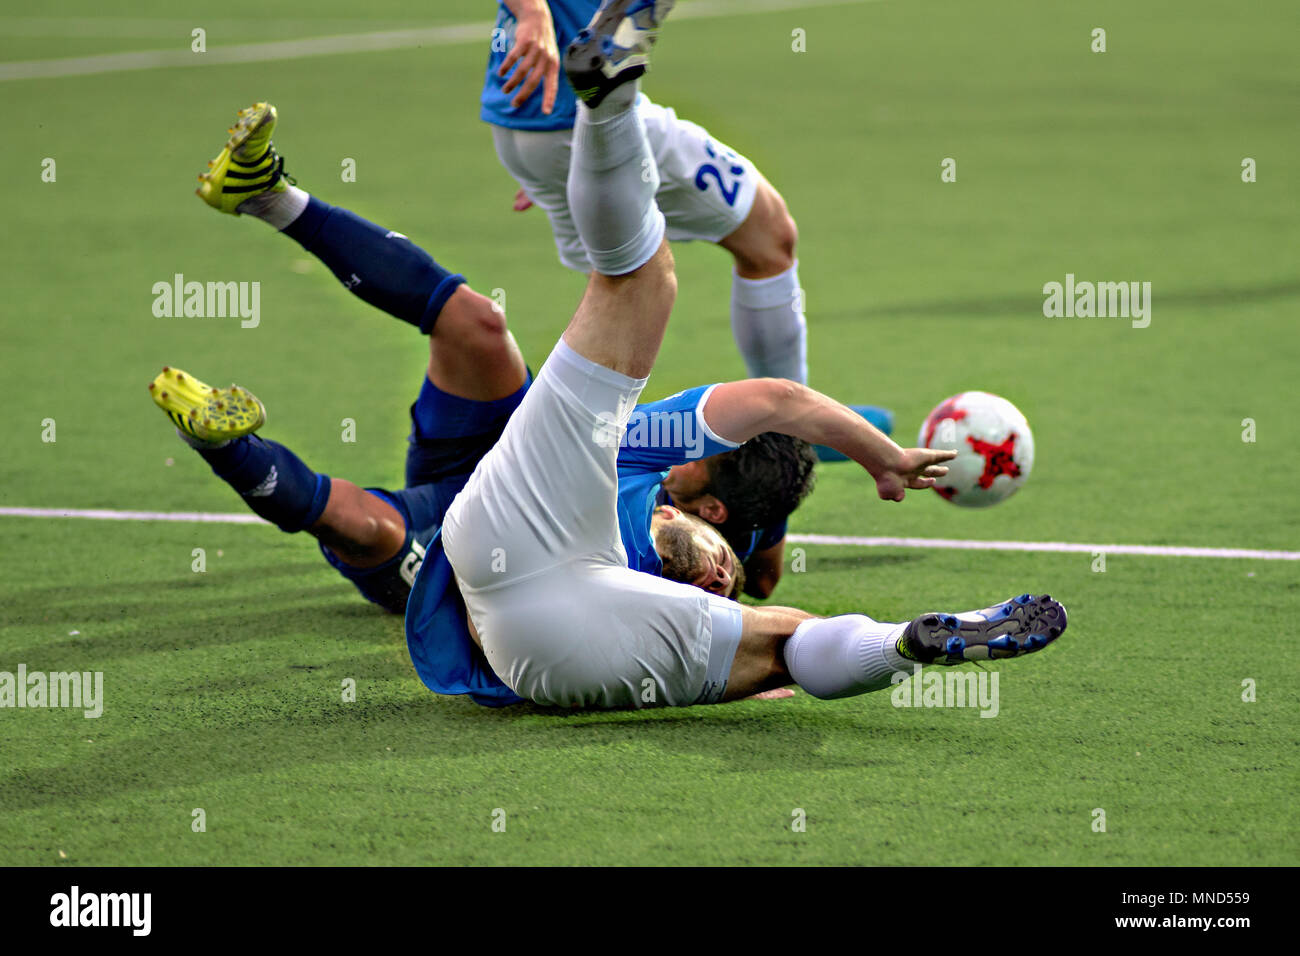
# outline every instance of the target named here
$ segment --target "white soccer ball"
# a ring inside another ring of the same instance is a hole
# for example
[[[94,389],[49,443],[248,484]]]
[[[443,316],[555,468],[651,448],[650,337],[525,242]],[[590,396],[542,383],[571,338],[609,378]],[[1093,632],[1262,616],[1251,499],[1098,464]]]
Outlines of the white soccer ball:
[[[935,491],[958,506],[985,507],[1002,501],[1016,492],[1028,477],[1034,461],[1034,440],[1026,418],[1012,403],[996,395],[979,391],[969,391],[952,396],[936,406],[923,423],[918,439],[918,446],[935,449],[957,449],[957,457],[948,463],[949,473],[936,481]]]

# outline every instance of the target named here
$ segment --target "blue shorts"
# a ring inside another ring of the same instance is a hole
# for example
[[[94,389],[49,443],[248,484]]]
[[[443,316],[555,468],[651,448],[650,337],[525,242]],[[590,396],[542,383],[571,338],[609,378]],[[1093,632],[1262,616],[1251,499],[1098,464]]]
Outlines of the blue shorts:
[[[404,614],[411,587],[423,561],[426,546],[441,525],[446,512],[481,460],[495,444],[532,383],[531,373],[524,384],[516,393],[495,401],[473,401],[442,392],[425,377],[417,401],[410,407],[412,426],[406,463],[406,487],[399,490],[367,488],[368,492],[390,503],[403,517],[407,530],[405,542],[396,556],[375,568],[357,568],[347,565],[321,544],[321,549],[327,561],[354,584],[367,599],[394,613]]]

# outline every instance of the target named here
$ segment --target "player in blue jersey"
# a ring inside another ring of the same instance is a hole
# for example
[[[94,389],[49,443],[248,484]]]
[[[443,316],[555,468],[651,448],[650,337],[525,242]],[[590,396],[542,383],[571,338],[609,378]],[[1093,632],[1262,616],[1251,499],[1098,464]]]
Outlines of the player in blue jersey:
[[[408,645],[418,673],[429,688],[448,694],[468,693],[486,705],[520,700],[486,662],[470,635],[462,602],[439,538],[445,513],[526,395],[532,379],[498,309],[402,236],[310,196],[285,182],[282,159],[269,141],[276,121],[273,107],[263,104],[242,112],[228,143],[204,178],[200,193],[213,206],[263,217],[323,260],[354,294],[430,334],[429,363],[415,402],[404,489],[362,488],[344,479],[315,472],[288,447],[255,434],[266,421],[261,403],[241,388],[213,389],[178,369],[165,368],[149,389],[184,438],[254,511],[287,532],[307,531],[318,539],[323,555],[369,599],[393,612],[407,612]],[[743,565],[715,528],[673,505],[675,488],[681,504],[728,520],[708,485],[709,462],[725,461],[737,486],[776,498],[806,493],[809,462],[801,459],[793,485],[772,477],[770,448],[781,436],[757,434],[740,449],[711,429],[708,410],[716,405],[799,409],[795,417],[815,420],[834,404],[792,383],[764,379],[692,389],[635,409],[619,429],[610,418],[606,443],[618,446],[616,513],[623,567],[732,598],[744,583]],[[510,569],[509,549],[501,550],[500,569]],[[797,389],[800,401],[790,402],[786,389]],[[778,415],[773,422],[798,431]],[[761,494],[758,503],[775,507]]]
[[[413,409],[413,423],[405,483],[411,488],[468,472],[492,444],[527,383],[527,367],[508,330],[502,310],[403,236],[324,202],[290,183],[284,173],[284,160],[270,140],[279,119],[273,105],[262,103],[241,111],[226,146],[200,178],[199,195],[216,209],[263,219],[319,257],[355,296],[417,327],[430,338],[427,380]],[[691,455],[653,485],[655,502],[698,515],[720,528],[743,565],[746,593],[762,599],[770,595],[781,575],[787,517],[812,488],[814,458],[806,443],[779,434],[762,435],[728,455]],[[447,421],[461,422],[449,434]]]
[[[151,396],[216,474],[237,490],[253,511],[287,532],[307,531],[318,539],[323,556],[372,602],[401,614],[429,548],[439,564],[437,538],[443,515],[527,391],[531,377],[499,309],[401,235],[310,196],[286,181],[283,160],[270,141],[277,115],[269,104],[259,104],[241,112],[226,146],[201,179],[200,196],[217,208],[251,214],[270,222],[325,262],[352,293],[430,334],[429,363],[414,405],[404,489],[367,488],[313,470],[291,449],[255,434],[265,422],[265,410],[251,394],[239,388],[214,389],[179,369],[166,367],[150,386]],[[750,548],[766,531],[753,525],[783,521],[810,487],[812,462],[805,445],[780,435],[761,435],[741,449],[711,433],[703,413],[714,388],[701,386],[637,409],[620,448],[618,519],[628,567],[734,598],[746,580],[742,560],[715,528],[677,505],[664,483],[680,467],[681,504],[741,529]],[[444,693],[473,693],[484,703],[515,699],[482,662],[468,635],[453,587],[423,587],[421,600],[453,610],[442,628],[412,627],[411,655],[427,684]],[[730,463],[722,471],[750,501],[728,511],[707,479],[710,462],[721,457]]]
[[[882,625],[858,614],[820,621],[794,609],[742,609],[718,596],[729,588],[728,557],[702,524],[686,534],[701,563],[695,589],[646,572],[640,562],[651,554],[624,531],[654,504],[619,463],[627,449],[649,449],[642,473],[776,429],[837,446],[871,471],[883,498],[932,483],[945,452],[904,451],[844,407],[791,382],[752,380],[693,390],[648,411],[633,404],[645,382],[628,375],[653,363],[672,296],[671,264],[652,194],[616,178],[627,169],[603,164],[611,152],[627,151],[628,103],[613,101],[576,163],[594,186],[573,203],[598,268],[573,324],[532,387],[520,357],[518,381],[492,374],[512,368],[517,351],[501,327],[485,337],[486,314],[476,315],[462,283],[419,254],[399,267],[387,253],[365,262],[368,243],[406,246],[404,239],[279,186],[283,163],[251,119],[214,164],[215,203],[260,201],[256,211],[337,269],[348,246],[363,271],[340,276],[357,294],[414,324],[433,327],[429,373],[413,412],[413,436],[445,478],[396,492],[370,491],[313,472],[285,447],[252,436],[265,419],[260,405],[242,390],[211,390],[170,369],[153,383],[154,396],[185,436],[257,512],[288,531],[311,530],[335,564],[376,600],[394,600],[387,583],[416,578],[407,606],[408,645],[422,680],[443,693],[470,693],[483,704],[527,698],[546,704],[613,706],[715,702],[795,681],[819,697],[873,690],[906,660],[951,663],[968,658],[1013,656],[1040,648],[1064,629],[1064,613],[1051,599],[1026,597],[970,615],[926,615],[907,625]],[[460,396],[445,375],[460,374],[476,352],[502,359],[467,376],[483,397]],[[485,454],[471,447],[489,433],[474,410],[507,419]],[[427,545],[414,546],[427,520],[438,524]],[[382,280],[386,267],[418,282]],[[660,510],[661,524],[690,519]],[[630,228],[627,242],[608,239]]]
[[[636,80],[669,2],[608,0],[566,50],[566,71],[584,103],[579,109],[568,189],[574,220],[593,269],[583,301],[526,395],[445,515],[438,540],[442,561],[425,560],[407,611],[408,641],[444,633],[463,608],[471,638],[504,691],[544,705],[599,708],[718,703],[795,682],[817,697],[836,698],[882,689],[913,662],[951,664],[966,660],[1013,657],[1040,650],[1065,631],[1065,611],[1049,597],[1025,595],[976,612],[925,614],[909,623],[890,624],[853,614],[821,619],[794,608],[748,607],[628,567],[618,528],[618,436],[636,426],[637,403],[661,345],[677,289],[664,215],[656,205],[651,145],[637,103]],[[716,385],[697,408],[704,424],[718,440],[741,442],[764,430],[784,431],[838,448],[873,475],[880,498],[901,501],[907,489],[932,487],[956,452],[901,448],[850,410],[793,382],[764,379]]]
[[[637,102],[660,181],[655,200],[665,215],[668,239],[710,241],[727,250],[733,258],[731,324],[734,338],[751,377],[781,377],[807,384],[805,303],[798,276],[796,225],[781,195],[747,158],[709,135],[708,131],[640,95]],[[499,0],[481,99],[480,118],[491,125],[498,159],[519,186],[514,209],[541,208],[549,218],[560,261],[569,268],[586,273],[592,269],[569,206],[566,187],[578,101],[570,82],[559,70],[559,54],[586,25],[599,5],[597,0]],[[892,430],[892,414],[876,406],[853,406],[886,434]],[[817,450],[826,461],[843,459],[828,448]]]

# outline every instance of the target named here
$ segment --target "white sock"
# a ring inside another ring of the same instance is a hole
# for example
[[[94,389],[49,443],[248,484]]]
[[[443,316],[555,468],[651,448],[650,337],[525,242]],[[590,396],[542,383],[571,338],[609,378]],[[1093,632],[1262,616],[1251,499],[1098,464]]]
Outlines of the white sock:
[[[654,199],[659,183],[658,171],[646,137],[644,122],[634,106],[636,91],[632,83],[615,90],[595,111],[579,104],[572,142],[572,152],[567,189],[570,210],[594,269],[604,275],[623,275],[640,267],[656,253],[665,233],[665,220]]]
[[[283,230],[301,215],[307,207],[310,197],[307,192],[295,186],[286,184],[286,190],[279,192],[269,192],[250,198],[237,207],[237,212],[260,219],[278,230]]]
[[[631,82],[623,84],[611,91],[599,105],[593,108],[583,107],[595,121],[601,121],[614,116],[634,106],[640,92],[640,78]]]
[[[914,662],[897,653],[896,642],[907,625],[877,622],[867,616],[858,614],[807,620],[800,624],[785,645],[784,655],[787,668],[797,684],[811,695],[824,699],[833,699],[857,695],[889,687],[891,675],[901,670],[911,676]]]
[[[734,337],[751,376],[784,378],[803,383],[807,382],[806,332],[796,263],[789,270],[776,276],[763,279],[745,279],[734,273],[731,301],[731,323]]]

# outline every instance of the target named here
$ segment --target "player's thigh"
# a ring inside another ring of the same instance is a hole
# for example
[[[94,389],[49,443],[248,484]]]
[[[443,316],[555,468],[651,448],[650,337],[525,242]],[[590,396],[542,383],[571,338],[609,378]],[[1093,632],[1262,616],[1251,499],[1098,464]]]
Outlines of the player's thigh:
[[[499,160],[534,204],[546,214],[549,219],[560,260],[566,267],[585,273],[592,270],[568,205],[567,182],[571,151],[572,130],[542,131],[524,131],[492,126],[494,143]]]
[[[637,103],[660,174],[660,187],[655,198],[665,217],[668,238],[674,240],[697,239],[716,242],[736,231],[749,215],[761,177],[750,160],[714,138],[703,127],[677,116],[673,110],[654,103],[642,96]]]
[[[455,476],[464,476],[464,481],[499,439],[511,415],[521,402],[529,381],[526,376],[524,385],[503,399],[477,400],[451,394],[436,387],[426,375],[422,381],[419,395],[410,408],[411,425],[406,462],[406,486],[413,487],[436,483]]]
[[[446,553],[460,581],[471,588],[495,587],[585,555],[603,553],[619,563],[627,562],[618,530],[616,457],[621,430],[644,384],[588,361],[561,343],[556,347],[507,424],[500,439],[480,463],[446,515],[443,534]]]
[[[466,594],[466,605],[480,635],[485,656],[494,671],[517,693],[545,706],[611,708],[689,705],[700,701],[708,682],[712,623],[707,593],[594,558],[571,562],[504,588]]]

